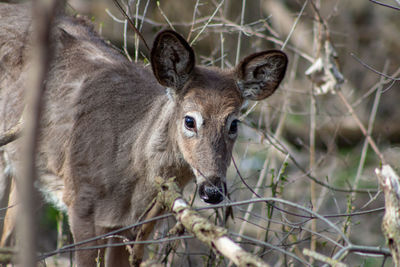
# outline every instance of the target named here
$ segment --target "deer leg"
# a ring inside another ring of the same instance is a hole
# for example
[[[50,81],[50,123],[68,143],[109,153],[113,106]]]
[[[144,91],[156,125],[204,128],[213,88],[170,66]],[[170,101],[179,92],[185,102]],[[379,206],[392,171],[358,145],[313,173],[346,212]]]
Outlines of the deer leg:
[[[74,204],[68,208],[69,218],[69,222],[75,243],[80,242],[94,237],[99,233],[97,233],[92,212],[87,213],[83,211],[83,207],[87,207],[88,203],[81,203],[79,202]],[[100,263],[99,266],[105,266],[104,257],[105,247],[100,249],[80,250],[76,250],[75,256],[76,266],[97,266],[96,261]],[[76,247],[79,248],[94,246],[103,245],[107,242],[102,239],[94,241]]]
[[[146,224],[142,225],[136,237],[136,241],[142,241],[147,240],[154,228],[156,221],[153,221]],[[144,251],[144,245],[142,244],[136,244],[133,249],[133,265],[138,267],[141,263],[143,259]],[[155,203],[148,212],[145,217],[144,220],[148,220],[159,215],[163,212],[163,208],[161,204],[157,201]]]
[[[15,236],[16,220],[18,211],[17,206],[15,206],[18,200],[17,197],[17,190],[16,188],[14,179],[12,179],[11,184],[10,195],[9,193],[8,207],[5,215],[2,234],[0,244],[1,247],[10,246],[14,246],[15,244]]]
[[[109,267],[113,266],[130,267],[131,265],[129,261],[130,252],[129,251],[130,247],[124,246],[118,246],[116,247],[108,247],[106,253],[106,266]],[[130,241],[128,240],[123,240],[120,238],[111,238],[113,239],[109,240],[109,244],[122,243],[125,241]]]
[[[1,184],[0,201],[0,208],[3,208],[0,212],[1,218],[5,218],[0,222],[0,226],[2,230],[0,245],[1,247],[14,245],[12,240],[15,227],[15,217],[17,212],[16,207],[12,207],[17,203],[17,194],[14,183],[13,177],[13,173],[10,160],[6,151],[1,149],[0,150],[0,171],[3,173],[0,173]]]

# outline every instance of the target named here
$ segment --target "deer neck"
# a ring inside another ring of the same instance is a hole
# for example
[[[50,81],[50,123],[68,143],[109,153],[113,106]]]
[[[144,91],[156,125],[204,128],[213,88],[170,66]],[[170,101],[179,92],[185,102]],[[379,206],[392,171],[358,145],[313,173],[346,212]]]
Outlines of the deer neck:
[[[153,120],[153,125],[149,139],[145,149],[149,169],[148,180],[153,181],[155,176],[160,176],[163,178],[168,178],[173,176],[177,177],[179,183],[183,186],[191,179],[193,175],[189,165],[185,161],[179,149],[177,138],[178,124],[179,119],[177,114],[179,114],[179,107],[173,98],[169,97],[161,106],[157,115],[157,118]]]

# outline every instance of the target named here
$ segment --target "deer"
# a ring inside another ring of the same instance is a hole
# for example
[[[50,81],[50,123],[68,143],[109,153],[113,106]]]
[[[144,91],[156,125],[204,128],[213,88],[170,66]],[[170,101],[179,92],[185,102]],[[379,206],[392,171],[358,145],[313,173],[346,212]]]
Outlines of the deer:
[[[267,50],[254,53],[244,58],[232,70],[197,65],[193,49],[181,35],[172,30],[164,30],[156,35],[150,54],[150,67],[140,63],[132,63],[119,51],[107,43],[94,29],[93,25],[86,19],[59,14],[52,32],[54,57],[45,82],[44,102],[37,161],[38,180],[36,185],[46,199],[68,214],[69,225],[75,242],[82,241],[135,223],[158,192],[153,183],[156,176],[165,179],[174,176],[181,189],[193,179],[198,186],[198,194],[204,202],[212,204],[220,203],[226,196],[226,173],[231,161],[233,147],[238,134],[240,109],[246,100],[259,101],[267,98],[275,92],[284,77],[288,62],[286,54],[279,50]],[[0,10],[0,134],[19,122],[24,110],[24,95],[30,62],[31,14],[25,3],[20,5],[2,3]],[[101,257],[105,257],[107,266],[129,266],[128,253],[124,247],[113,247],[100,251]],[[13,169],[13,180],[24,179],[18,176],[21,143],[17,140],[3,147]],[[75,252],[76,266],[94,266],[99,251],[93,250],[80,250]],[[1,245],[8,241],[16,216],[15,207],[7,210]],[[134,239],[138,231],[134,229],[122,233],[130,240]],[[9,202],[17,200],[18,188],[13,186]],[[104,239],[88,243],[94,245],[104,244]]]

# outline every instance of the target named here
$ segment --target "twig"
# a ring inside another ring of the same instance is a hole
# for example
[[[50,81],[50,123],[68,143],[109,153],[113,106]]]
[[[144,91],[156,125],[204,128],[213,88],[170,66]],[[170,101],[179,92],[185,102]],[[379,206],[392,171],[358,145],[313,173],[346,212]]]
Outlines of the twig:
[[[368,133],[365,127],[360,120],[356,114],[353,108],[349,103],[343,94],[340,90],[336,90],[337,94],[345,105],[348,110],[359,127],[361,131],[368,141],[371,147],[380,159],[383,164],[385,164],[385,160],[383,155],[380,151],[375,142],[372,138]]]
[[[363,66],[377,74],[384,77],[394,81],[399,81],[400,79],[400,78],[395,78],[387,75],[383,73],[378,71],[364,62],[353,53],[350,53],[351,56]]]
[[[125,23],[125,20],[118,19],[115,15],[114,16],[108,8],[106,8],[105,11],[113,20],[117,22],[123,24],[121,23]]]
[[[81,247],[75,247],[63,248],[43,255],[38,258],[38,261],[43,260],[49,257],[57,254],[66,253],[85,250],[95,250],[107,248],[112,247],[116,247],[132,245],[145,245],[161,243],[174,241],[176,240],[193,239],[193,236],[189,235],[182,235],[184,236],[171,237],[163,238],[152,240],[130,241],[125,241],[118,243],[112,243],[108,244],[91,246]],[[106,239],[111,237],[113,237],[108,235],[103,237],[102,238],[102,239]],[[154,218],[154,220],[160,219],[158,218]]]
[[[150,51],[150,49],[141,33],[140,32],[135,26],[133,22],[129,16],[126,13],[123,8],[118,1],[119,0],[115,0],[113,1],[118,8],[124,16],[128,21],[131,27],[140,38],[144,44],[148,51]]]
[[[281,203],[287,206],[293,207],[300,210],[304,211],[312,215],[316,218],[319,219],[324,222],[334,230],[341,235],[343,239],[346,243],[351,244],[350,241],[344,233],[333,223],[325,218],[324,216],[317,213],[311,210],[300,205],[283,199],[272,197],[267,197],[263,198],[257,198],[249,200],[240,201],[228,203],[219,204],[210,206],[210,208],[233,206],[243,205],[254,202],[254,203],[259,202],[276,202]]]
[[[303,13],[306,6],[307,6],[308,0],[306,0],[303,5],[302,8],[299,13],[287,37],[283,43],[281,47],[281,50],[284,50],[286,46],[296,27]]]
[[[169,213],[163,215],[157,216],[147,220],[140,221],[134,224],[112,231],[108,233],[91,238],[72,244],[67,245],[59,249],[49,252],[43,254],[37,258],[37,261],[40,261],[57,254],[76,251],[76,250],[80,250],[93,249],[93,247],[78,247],[85,244],[90,243],[97,240],[106,238],[106,237],[120,233],[145,224],[150,223],[154,221],[161,220],[173,215]],[[117,246],[126,245],[126,243],[121,244],[107,244],[100,247],[103,248],[113,246]],[[138,242],[134,241],[130,241],[129,244],[133,244],[140,243],[144,244],[147,243],[155,243],[150,241],[140,241]]]
[[[316,260],[328,263],[329,265],[337,267],[347,267],[347,265],[338,261],[321,254],[311,250],[304,248],[303,250],[303,254],[310,257],[314,258]]]
[[[0,147],[7,145],[7,144],[12,142],[19,138],[21,135],[23,127],[22,126],[23,123],[21,121],[0,136]]]
[[[147,3],[146,1],[145,7],[143,11],[143,15],[141,16],[139,16],[139,14],[136,15],[138,19],[139,18],[141,19],[141,23],[139,29],[140,33],[141,32],[145,21],[145,17],[147,13],[148,8],[150,1],[151,0],[147,0]]]
[[[241,235],[234,233],[229,233],[233,236],[236,236],[242,239],[250,241],[256,244],[259,244],[270,248],[274,250],[278,251],[295,259],[301,263],[307,266],[312,266],[305,261],[291,252],[285,250],[277,246],[275,246],[265,242],[247,236]]]
[[[193,12],[193,16],[191,25],[187,39],[187,42],[189,42],[192,34],[195,23],[196,13],[197,12],[200,0],[196,0],[196,4],[195,4]]]
[[[222,32],[221,31],[220,35],[221,51],[221,69],[224,69],[225,68],[225,64],[224,57],[225,57],[224,52],[224,37]]]
[[[221,0],[221,1],[218,5],[213,13],[206,22],[203,26],[201,30],[200,31],[190,43],[190,46],[194,46],[193,45],[199,37],[204,31],[208,25],[214,17],[224,2],[224,0]]]
[[[357,107],[360,104],[369,96],[380,87],[388,83],[390,79],[386,78],[383,80],[381,80],[375,84],[364,94],[358,99],[352,103],[353,108]],[[399,68],[393,73],[392,77],[397,77],[400,73],[400,68]],[[385,88],[382,92],[383,93],[387,90],[389,89]],[[395,82],[397,81],[392,81],[392,85]]]
[[[350,245],[344,247],[337,252],[332,258],[332,259],[337,260],[342,260],[347,253],[350,252],[358,252],[366,254],[379,255],[387,256],[391,256],[390,250],[377,246],[379,247],[364,246],[356,245],[348,244]],[[326,264],[321,267],[327,267],[328,265]]]
[[[265,160],[262,168],[257,182],[255,191],[255,195],[259,195],[259,191],[266,175],[267,170],[267,166],[269,162],[269,158],[267,155],[267,158]],[[251,203],[247,208],[245,215],[244,220],[240,227],[239,232],[239,236],[241,236],[244,233],[245,227],[250,216],[252,210],[254,206],[254,203]],[[242,238],[238,237],[240,238],[236,241],[240,242]],[[235,161],[233,160],[236,169],[236,166],[237,168]],[[241,177],[240,173],[238,173],[239,177]]]
[[[321,186],[325,187],[333,191],[341,192],[345,192],[349,193],[353,192],[362,193],[368,193],[375,192],[378,190],[362,189],[347,189],[335,187],[325,183],[321,181],[312,175],[302,167],[300,163],[291,155],[279,140],[276,139],[272,136],[268,135],[265,133],[256,129],[249,124],[245,122],[242,122],[242,124],[247,126],[255,131],[265,138],[272,145],[279,151],[285,154],[288,154],[291,160],[300,171],[304,173],[305,176]],[[274,143],[272,140],[273,138],[275,141]]]
[[[135,33],[134,39],[135,49],[135,64],[138,60],[139,54],[139,39],[137,34]],[[138,18],[139,11],[140,5],[140,0],[136,0],[136,4],[135,23],[135,27],[136,29],[139,28],[138,23],[139,25]]]
[[[128,51],[128,47],[127,49],[128,43],[127,44],[128,40],[127,33],[128,26],[127,28],[128,24],[128,20],[125,19],[124,22],[124,30],[123,39],[124,37],[123,42],[124,40],[123,49],[125,54],[129,61],[132,62],[132,59]]]
[[[158,1],[157,1],[157,7],[159,10],[161,14],[164,18],[169,26],[169,27],[175,31],[175,29],[173,25],[163,11],[160,6],[160,2]]]
[[[369,0],[369,1],[382,6],[390,8],[396,10],[400,11],[400,8],[392,6],[393,5],[390,5],[380,2],[376,0]]]
[[[384,78],[382,75],[380,78],[380,85],[377,90],[376,92],[374,101],[368,125],[367,133],[370,135],[372,134],[374,122],[375,120],[378,107],[380,101],[381,93],[382,95],[383,83]],[[364,141],[364,142],[361,155],[359,164],[354,182],[354,187],[357,188],[358,186],[359,181],[364,165],[368,149],[368,142],[367,137]],[[388,63],[386,63],[384,69],[385,73],[388,67]],[[354,192],[352,197],[354,198]]]
[[[237,46],[236,55],[235,65],[237,65],[239,63],[240,55],[241,44],[242,30],[240,30],[238,34]],[[242,29],[243,24],[244,20],[245,9],[246,5],[246,0],[242,0],[242,5],[240,21],[240,28]]]

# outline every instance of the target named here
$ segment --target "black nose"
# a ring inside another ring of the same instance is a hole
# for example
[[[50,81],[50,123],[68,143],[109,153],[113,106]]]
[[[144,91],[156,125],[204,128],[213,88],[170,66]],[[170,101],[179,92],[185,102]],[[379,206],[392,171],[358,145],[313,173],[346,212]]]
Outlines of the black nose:
[[[216,182],[212,184],[207,182],[205,182],[199,185],[199,194],[202,200],[210,204],[217,204],[221,202],[224,198],[225,193],[223,189],[223,183],[219,182]]]

